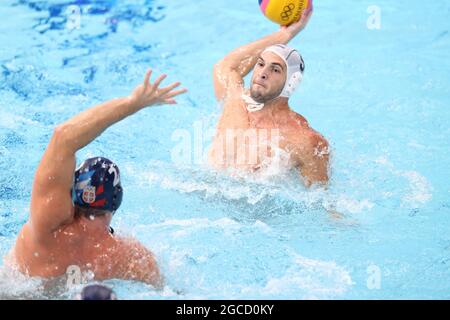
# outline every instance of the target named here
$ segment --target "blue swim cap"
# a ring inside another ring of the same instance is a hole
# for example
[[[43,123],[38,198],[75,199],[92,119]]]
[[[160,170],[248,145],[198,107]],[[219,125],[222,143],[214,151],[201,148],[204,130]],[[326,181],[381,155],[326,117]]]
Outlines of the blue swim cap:
[[[79,295],[80,300],[117,300],[117,298],[114,292],[109,288],[105,286],[101,285],[90,285],[83,288],[83,289],[80,296]]]
[[[76,170],[74,177],[74,184],[72,190],[72,198],[74,205],[82,207],[114,212],[119,208],[122,201],[123,191],[120,181],[120,173],[116,164],[105,158],[98,157],[85,160]]]

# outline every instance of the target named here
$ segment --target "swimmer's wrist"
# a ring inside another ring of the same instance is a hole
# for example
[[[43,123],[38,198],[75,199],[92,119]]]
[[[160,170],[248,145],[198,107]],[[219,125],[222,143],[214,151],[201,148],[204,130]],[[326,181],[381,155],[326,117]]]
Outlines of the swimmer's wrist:
[[[277,33],[278,41],[276,42],[281,43],[287,44],[290,41],[296,36],[289,32],[287,28],[282,28],[284,29],[280,29]]]
[[[129,97],[124,98],[125,102],[126,103],[128,107],[135,109],[140,110],[146,107],[146,106],[139,102],[136,98],[132,96],[127,96]]]

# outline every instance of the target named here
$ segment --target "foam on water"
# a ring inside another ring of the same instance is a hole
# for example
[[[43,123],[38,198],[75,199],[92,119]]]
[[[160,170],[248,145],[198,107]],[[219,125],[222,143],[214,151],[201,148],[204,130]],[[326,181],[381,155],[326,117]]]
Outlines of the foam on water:
[[[286,299],[324,299],[337,298],[342,295],[351,288],[352,282],[349,272],[339,266],[334,262],[320,261],[306,258],[294,253],[292,257],[292,266],[287,269],[281,277],[272,278],[268,280],[265,286],[245,288],[243,294],[259,294],[265,297],[276,297]]]
[[[233,48],[276,30],[276,26],[267,22],[253,1],[243,2],[238,9],[230,8],[228,0],[190,2],[175,0],[162,3],[152,0],[131,4],[126,1],[83,1],[79,5],[83,13],[80,29],[67,30],[67,1],[5,0],[0,3],[0,12],[4,20],[0,27],[0,120],[0,255],[5,255],[13,245],[18,231],[28,217],[31,187],[35,170],[56,125],[88,107],[106,99],[126,95],[139,83],[147,67],[170,74],[167,82],[181,80],[190,92],[178,100],[178,106],[151,108],[117,124],[77,154],[78,159],[102,155],[114,160],[121,167],[124,190],[124,204],[112,221],[117,234],[135,237],[156,254],[167,284],[162,292],[140,283],[114,280],[107,281],[122,299],[234,298],[370,298],[441,298],[447,296],[450,216],[449,191],[449,69],[442,67],[450,51],[448,24],[448,3],[443,0],[423,4],[419,1],[378,1],[382,16],[381,30],[367,29],[367,4],[319,2],[309,27],[291,44],[302,52],[307,66],[304,82],[290,102],[294,110],[306,117],[311,126],[326,137],[332,147],[332,179],[328,188],[306,189],[300,184],[298,172],[287,172],[276,166],[267,167],[255,176],[234,174],[232,178],[193,161],[175,165],[171,156],[176,144],[172,139],[175,130],[188,128],[195,153],[195,123],[203,123],[202,151],[211,138],[221,110],[215,101],[211,79],[211,67]],[[81,288],[68,288],[43,282],[0,271],[0,296],[70,298]],[[381,290],[367,289],[368,265],[379,266],[381,273]],[[208,14],[222,7],[221,15]]]

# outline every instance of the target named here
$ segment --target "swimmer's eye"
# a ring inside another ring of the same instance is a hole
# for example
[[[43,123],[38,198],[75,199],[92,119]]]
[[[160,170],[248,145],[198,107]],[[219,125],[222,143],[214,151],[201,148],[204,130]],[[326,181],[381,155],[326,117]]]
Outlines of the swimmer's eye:
[[[261,61],[260,61],[256,64],[260,67],[264,67],[264,63]]]
[[[281,73],[281,70],[279,68],[275,68],[272,70],[276,73]]]

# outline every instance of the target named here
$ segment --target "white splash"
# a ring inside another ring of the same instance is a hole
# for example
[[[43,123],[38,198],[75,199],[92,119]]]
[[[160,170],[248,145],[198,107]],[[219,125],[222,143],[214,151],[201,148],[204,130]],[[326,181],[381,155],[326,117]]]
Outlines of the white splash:
[[[354,214],[363,212],[364,210],[368,210],[373,209],[374,205],[369,199],[357,200],[349,198],[345,195],[341,195],[336,202],[336,208],[338,211],[347,212]]]
[[[430,182],[422,175],[419,172],[411,170],[402,170],[396,169],[393,163],[389,161],[386,157],[379,157],[375,162],[383,165],[393,174],[399,177],[406,178],[408,183],[409,192],[402,196],[402,206],[412,208],[417,208],[425,204],[432,199],[432,186]]]
[[[409,183],[410,191],[409,193],[405,195],[402,199],[403,205],[409,207],[416,208],[426,203],[432,199],[432,194],[431,192],[432,188],[430,184],[427,179],[416,171],[404,171],[401,175],[407,179]]]
[[[37,298],[42,297],[43,293],[43,280],[39,278],[31,278],[23,274],[14,268],[6,266],[2,266],[0,269],[0,300],[11,299],[26,299]]]
[[[281,277],[275,277],[268,280],[265,286],[261,287],[256,286],[244,288],[242,293],[246,295],[254,295],[273,296],[277,297],[281,296],[285,296],[291,299],[320,299],[335,298],[345,293],[353,284],[350,274],[343,267],[339,266],[334,262],[329,262],[305,258],[297,254],[293,254],[293,260],[292,264]]]

